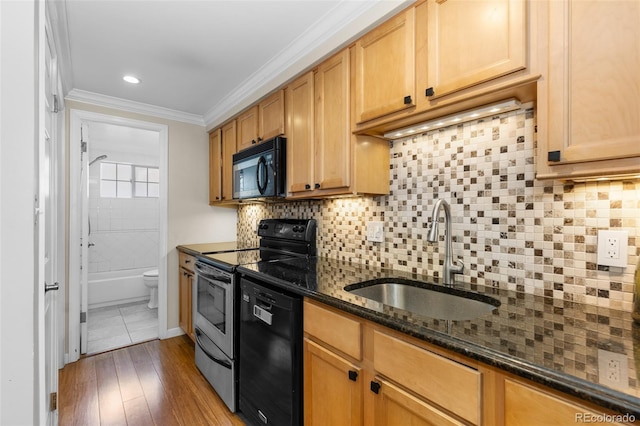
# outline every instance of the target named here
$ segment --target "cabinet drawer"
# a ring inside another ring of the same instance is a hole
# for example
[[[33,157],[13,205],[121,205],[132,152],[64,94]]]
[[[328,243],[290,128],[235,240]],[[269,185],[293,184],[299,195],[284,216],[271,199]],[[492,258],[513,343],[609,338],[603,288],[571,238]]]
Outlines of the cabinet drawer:
[[[376,372],[390,379],[408,389],[451,412],[474,424],[479,424],[480,419],[481,389],[481,373],[475,370],[418,347],[374,330],[374,368]]]
[[[333,347],[352,357],[357,360],[362,360],[361,327],[361,323],[329,310],[305,301],[304,306],[304,331]]]
[[[182,252],[179,252],[179,266],[184,268],[192,272],[194,271],[195,257]]]

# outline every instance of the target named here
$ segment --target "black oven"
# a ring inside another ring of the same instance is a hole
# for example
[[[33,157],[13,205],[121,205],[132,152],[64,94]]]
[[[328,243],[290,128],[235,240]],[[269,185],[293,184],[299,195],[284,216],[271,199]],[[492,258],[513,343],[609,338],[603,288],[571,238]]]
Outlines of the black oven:
[[[232,179],[234,199],[267,198],[282,197],[286,195],[285,181],[286,173],[286,138],[279,136],[241,151],[233,155],[233,175]]]

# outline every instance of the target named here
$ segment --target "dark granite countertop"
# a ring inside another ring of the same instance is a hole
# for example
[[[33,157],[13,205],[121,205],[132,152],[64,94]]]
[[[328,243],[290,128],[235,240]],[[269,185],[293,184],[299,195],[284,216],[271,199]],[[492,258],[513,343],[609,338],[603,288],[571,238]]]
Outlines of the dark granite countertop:
[[[319,301],[372,321],[440,346],[485,363],[623,414],[631,414],[640,419],[640,329],[633,325],[631,313],[514,291],[464,283],[456,284],[455,288],[491,297],[501,302],[500,306],[492,312],[471,320],[442,320],[418,315],[369,300],[344,291],[344,286],[364,281],[388,278],[424,281],[438,284],[437,280],[404,272],[381,269],[371,265],[356,264],[328,258],[292,259],[275,262],[261,262],[240,267],[239,272],[259,278],[267,276],[272,284]],[[621,376],[628,376],[628,380],[615,384],[602,384],[599,379],[598,355],[601,350],[622,354]]]

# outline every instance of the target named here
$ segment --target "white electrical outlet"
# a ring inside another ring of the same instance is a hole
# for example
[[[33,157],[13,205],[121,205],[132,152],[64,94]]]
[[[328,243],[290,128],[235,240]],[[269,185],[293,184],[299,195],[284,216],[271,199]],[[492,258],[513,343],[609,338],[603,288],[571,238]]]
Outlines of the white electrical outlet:
[[[628,359],[626,355],[609,351],[598,349],[598,362],[599,384],[621,390],[624,390],[628,388]]]
[[[367,223],[366,232],[367,241],[374,242],[383,242],[384,240],[383,221],[371,221]]]
[[[627,261],[628,237],[628,231],[599,230],[598,233],[597,260],[597,265],[620,267],[627,267]]]

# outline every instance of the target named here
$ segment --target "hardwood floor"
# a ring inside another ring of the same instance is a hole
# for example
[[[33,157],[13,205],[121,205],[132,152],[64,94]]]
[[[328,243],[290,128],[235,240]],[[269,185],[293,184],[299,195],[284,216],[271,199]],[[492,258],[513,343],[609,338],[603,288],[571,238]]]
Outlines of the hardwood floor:
[[[170,339],[151,341],[109,352],[83,358],[77,362],[66,365],[59,373],[59,422],[60,426],[73,425],[91,426],[96,425],[244,425],[237,416],[231,413],[206,380],[199,372],[194,361],[194,343],[185,335]]]

